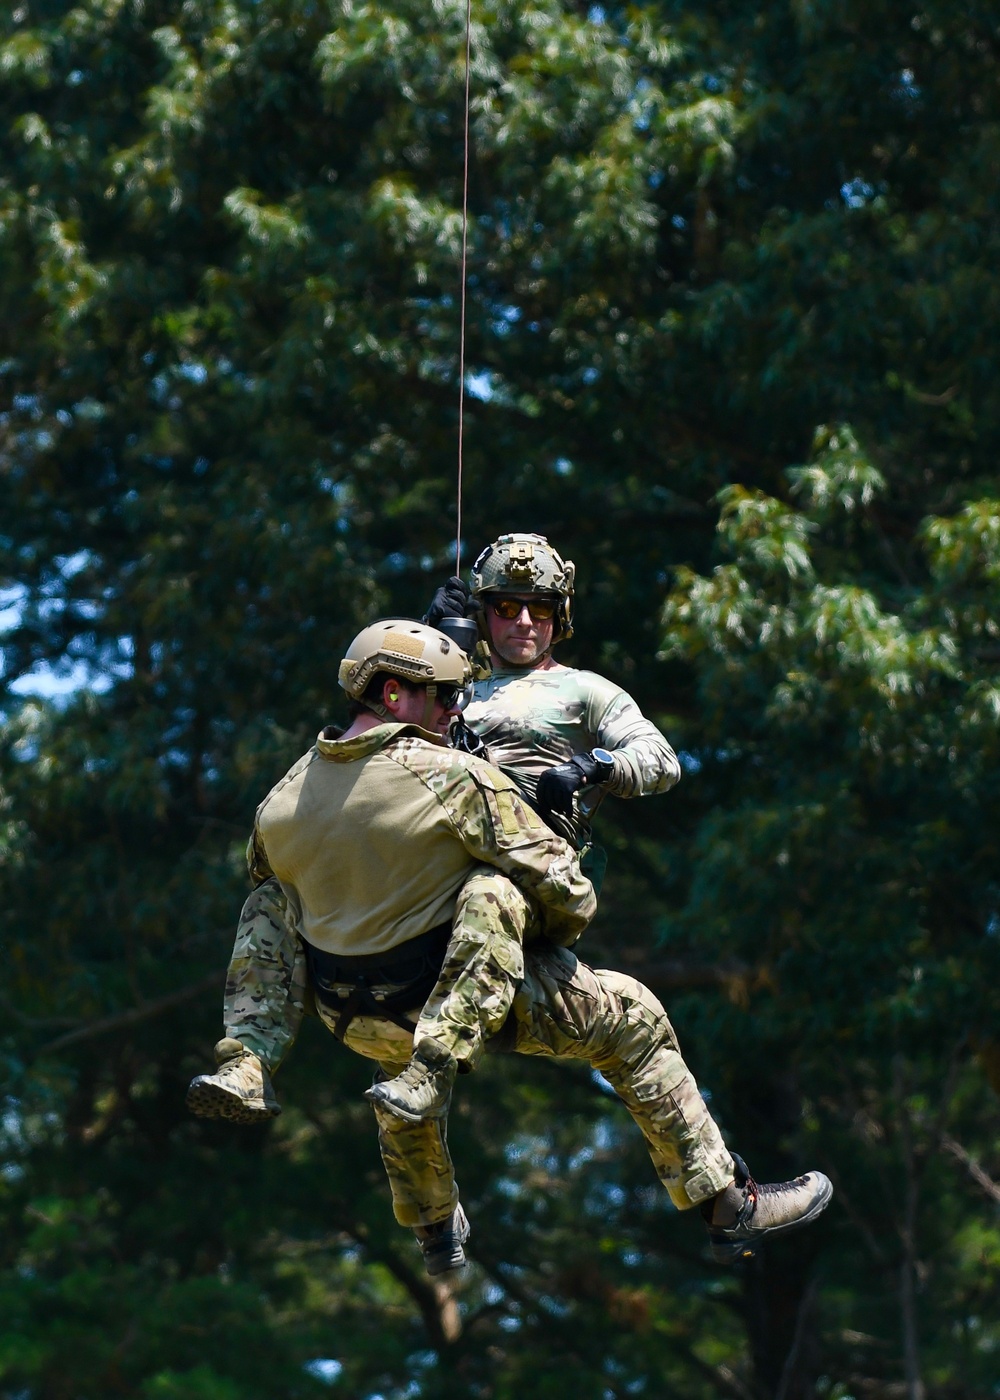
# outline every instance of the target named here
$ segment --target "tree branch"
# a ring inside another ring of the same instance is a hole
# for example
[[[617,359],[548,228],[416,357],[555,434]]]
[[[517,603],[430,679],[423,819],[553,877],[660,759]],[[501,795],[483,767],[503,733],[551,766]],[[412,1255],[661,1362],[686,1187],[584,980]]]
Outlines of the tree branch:
[[[734,982],[752,982],[758,976],[758,970],[738,959],[728,959],[710,963],[689,963],[679,959],[654,962],[642,962],[641,967],[645,980],[671,989],[713,985],[727,986]]]
[[[462,1331],[462,1322],[455,1297],[449,1281],[443,1278],[424,1280],[392,1250],[382,1249],[372,1244],[367,1230],[363,1225],[347,1226],[347,1232],[361,1245],[372,1260],[383,1265],[409,1293],[421,1313],[432,1345],[439,1353],[458,1340]]]
[[[54,1029],[68,1027],[74,1027],[79,1024],[76,1019],[64,1017],[33,1017],[20,1010],[7,996],[0,994],[0,1006],[6,1014],[19,1024],[31,1029]]]
[[[725,1363],[712,1364],[701,1359],[690,1348],[683,1351],[683,1359],[690,1364],[711,1383],[718,1393],[728,1395],[734,1400],[754,1400],[753,1393],[743,1380]]]
[[[959,1142],[947,1135],[941,1135],[941,1147],[963,1165],[973,1179],[995,1203],[1000,1204],[1000,1185],[993,1180]]]
[[[926,1400],[926,1388],[921,1374],[916,1296],[917,1276],[917,1222],[920,1182],[920,1172],[913,1140],[911,1119],[907,1103],[908,1086],[902,1056],[896,1055],[893,1064],[893,1084],[898,1106],[896,1127],[902,1151],[904,1171],[903,1217],[898,1229],[902,1250],[902,1258],[899,1265],[899,1292],[904,1370],[907,1400]]]
[[[791,1391],[805,1334],[806,1323],[814,1305],[818,1288],[818,1280],[814,1275],[803,1294],[796,1316],[795,1326],[791,1345],[783,1367],[775,1400],[786,1400]]]
[[[194,983],[154,1000],[141,1003],[133,1008],[78,1026],[44,1045],[30,1055],[31,1061],[55,1053],[69,1046],[108,1032],[120,1029],[145,1021],[188,1001],[213,988],[219,988],[222,978],[217,970]]]
[[[824,1169],[834,1184],[839,1207],[844,1210],[856,1228],[870,1253],[880,1266],[887,1267],[889,1262],[886,1253],[881,1247],[875,1234],[849,1196],[835,1164],[828,1161],[824,1165]]]

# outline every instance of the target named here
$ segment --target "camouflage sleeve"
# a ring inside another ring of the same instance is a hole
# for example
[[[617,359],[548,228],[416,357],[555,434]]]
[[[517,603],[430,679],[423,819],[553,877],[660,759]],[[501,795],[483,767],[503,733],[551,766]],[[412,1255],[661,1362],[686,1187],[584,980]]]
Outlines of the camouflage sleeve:
[[[672,746],[654,725],[644,717],[635,701],[624,691],[619,691],[607,707],[595,728],[596,744],[612,752],[615,772],[605,786],[607,791],[626,798],[664,792],[673,787],[680,778],[680,766]]]
[[[566,947],[575,943],[596,913],[596,896],[589,880],[582,874],[576,850],[542,823],[541,818],[523,801],[515,783],[491,765],[467,755],[404,740],[384,751],[418,775],[443,807],[454,833],[473,859],[498,868],[534,900],[544,936]]]
[[[247,866],[253,888],[257,888],[273,875],[256,823],[248,843],[246,853]]]

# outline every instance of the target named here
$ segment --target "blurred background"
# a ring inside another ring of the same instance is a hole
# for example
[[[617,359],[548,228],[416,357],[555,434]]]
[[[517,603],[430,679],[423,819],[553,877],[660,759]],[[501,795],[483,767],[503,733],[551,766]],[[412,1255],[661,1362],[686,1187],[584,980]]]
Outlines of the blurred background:
[[[838,1192],[822,1223],[731,1272],[709,1262],[701,1222],[671,1209],[626,1113],[600,1079],[570,1065],[494,1058],[458,1086],[451,1133],[475,1263],[458,1283],[426,1280],[413,1239],[393,1223],[360,1062],[311,1021],[276,1081],[286,1112],[268,1128],[238,1129],[185,1116],[186,1080],[209,1067],[255,804],[327,722],[343,718],[336,666],[349,637],[374,614],[419,614],[454,563],[464,6],[451,0],[16,0],[0,19],[0,955],[0,1397],[4,1400],[465,1400],[806,1400],[983,1400],[1000,1394],[1000,912],[997,766],[1000,707],[1000,288],[1000,17],[987,0],[702,0],[701,4],[474,0],[464,560],[506,529],[541,531],[578,567],[577,634],[558,655],[625,685],[681,752],[685,777],[670,795],[602,808],[610,875],[583,956],[644,978],[663,999],[726,1138],[762,1180],[821,1167]]]

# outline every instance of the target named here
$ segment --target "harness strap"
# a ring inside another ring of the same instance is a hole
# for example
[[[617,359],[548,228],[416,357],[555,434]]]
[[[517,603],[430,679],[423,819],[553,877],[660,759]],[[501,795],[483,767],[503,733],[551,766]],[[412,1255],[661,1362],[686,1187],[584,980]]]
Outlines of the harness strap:
[[[332,1030],[336,1037],[343,1042],[350,1024],[358,1015],[367,1014],[388,1020],[410,1033],[416,1032],[416,1023],[409,1020],[379,1001],[364,988],[358,987],[350,993],[346,999],[335,1005],[321,996],[324,1005],[335,1012]]]
[[[315,997],[328,1010],[334,1013],[333,1032],[342,1041],[354,1017],[364,1014],[384,1019],[412,1033],[416,1028],[414,1023],[401,1013],[423,1004],[437,982],[451,930],[450,921],[381,954],[347,956],[328,952],[306,943],[309,978]]]

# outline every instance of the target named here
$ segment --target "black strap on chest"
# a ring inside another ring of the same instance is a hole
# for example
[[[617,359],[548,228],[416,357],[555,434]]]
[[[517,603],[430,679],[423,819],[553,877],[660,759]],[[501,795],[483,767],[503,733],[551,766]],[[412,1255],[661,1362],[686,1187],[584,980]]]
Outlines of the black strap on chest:
[[[381,954],[349,956],[328,952],[306,943],[308,968],[314,996],[334,1015],[333,1031],[342,1041],[352,1020],[359,1015],[375,1016],[389,1021],[410,1032],[416,1030],[415,1023],[402,1015],[425,1002],[437,982],[452,929],[448,921]]]

